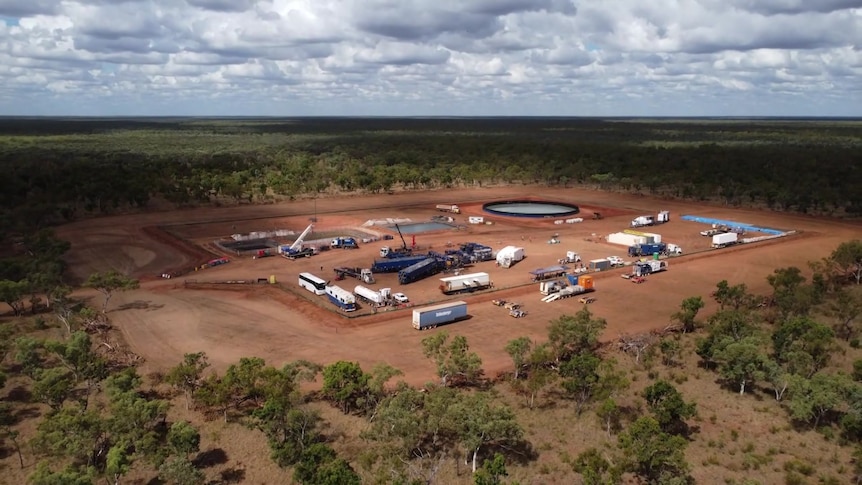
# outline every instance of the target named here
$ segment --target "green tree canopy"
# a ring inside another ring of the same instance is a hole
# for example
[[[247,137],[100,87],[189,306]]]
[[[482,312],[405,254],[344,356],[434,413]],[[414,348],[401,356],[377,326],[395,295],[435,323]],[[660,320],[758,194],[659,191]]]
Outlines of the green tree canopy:
[[[85,283],[85,286],[95,289],[104,295],[104,300],[102,312],[107,313],[108,303],[116,291],[127,291],[139,288],[139,281],[116,271],[108,271],[103,273],[94,273],[90,275]]]
[[[422,340],[423,352],[426,357],[431,359],[435,362],[442,385],[446,386],[454,384],[475,384],[482,375],[481,358],[474,352],[469,352],[469,345],[465,336],[456,336],[450,342],[448,333],[440,332]]]
[[[355,362],[339,361],[323,368],[323,387],[322,391],[325,398],[336,404],[346,414],[354,410],[361,409],[364,405],[364,399],[368,392],[369,383],[371,376],[363,371],[360,365]]]
[[[845,275],[855,281],[857,285],[862,284],[862,240],[855,239],[840,244],[831,254],[831,259],[840,271]]]
[[[664,483],[668,480],[688,477],[689,467],[685,459],[684,451],[688,442],[682,437],[665,433],[658,422],[650,417],[642,417],[637,420],[624,432],[619,436],[619,448],[623,452],[625,459],[624,469],[634,474],[648,483]]]
[[[555,355],[556,361],[561,362],[566,360],[572,355],[591,352],[596,348],[602,331],[606,328],[607,322],[600,318],[593,318],[592,312],[585,306],[573,316],[564,315],[550,322],[548,332],[549,340]]]
[[[658,423],[665,432],[676,434],[684,433],[687,427],[685,420],[696,415],[696,404],[685,402],[681,393],[671,384],[664,380],[659,380],[644,390],[643,395],[651,412]]]

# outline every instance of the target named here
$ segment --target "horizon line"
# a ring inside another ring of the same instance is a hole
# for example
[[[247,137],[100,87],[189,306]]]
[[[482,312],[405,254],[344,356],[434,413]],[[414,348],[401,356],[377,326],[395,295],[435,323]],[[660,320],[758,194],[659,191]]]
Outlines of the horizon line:
[[[794,115],[702,115],[698,116],[650,115],[639,116],[635,115],[593,116],[561,115],[407,115],[300,115],[296,116],[286,115],[4,115],[0,114],[0,120],[27,119],[169,119],[256,119],[278,120],[299,119],[460,119],[468,120],[473,119],[553,119],[576,120],[599,120],[610,119],[633,120],[641,119],[668,120],[678,119],[689,120],[862,120],[862,116]]]

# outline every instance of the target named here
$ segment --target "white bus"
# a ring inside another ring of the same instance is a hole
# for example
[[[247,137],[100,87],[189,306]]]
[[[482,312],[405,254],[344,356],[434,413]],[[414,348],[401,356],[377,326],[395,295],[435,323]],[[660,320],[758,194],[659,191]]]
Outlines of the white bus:
[[[298,279],[299,286],[317,295],[324,295],[327,282],[310,273],[300,273]]]

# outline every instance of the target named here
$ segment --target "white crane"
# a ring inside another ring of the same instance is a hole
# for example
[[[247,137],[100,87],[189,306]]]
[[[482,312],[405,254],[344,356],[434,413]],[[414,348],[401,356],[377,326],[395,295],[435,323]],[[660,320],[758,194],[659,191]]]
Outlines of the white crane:
[[[301,250],[304,239],[313,229],[313,224],[309,224],[308,226],[288,249],[288,252],[293,252]]]

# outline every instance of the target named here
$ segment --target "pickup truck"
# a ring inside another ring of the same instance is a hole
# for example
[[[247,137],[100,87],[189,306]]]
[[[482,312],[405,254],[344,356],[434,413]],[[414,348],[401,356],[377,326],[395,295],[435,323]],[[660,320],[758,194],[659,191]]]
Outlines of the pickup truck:
[[[623,266],[625,263],[623,259],[617,256],[608,256],[606,259],[609,261],[612,267]]]

